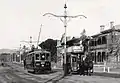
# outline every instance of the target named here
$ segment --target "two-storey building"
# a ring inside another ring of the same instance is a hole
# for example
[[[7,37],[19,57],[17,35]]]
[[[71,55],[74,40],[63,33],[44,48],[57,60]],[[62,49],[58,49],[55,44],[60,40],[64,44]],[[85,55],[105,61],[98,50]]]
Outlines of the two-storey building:
[[[93,56],[94,58],[94,60],[97,64],[97,62],[112,61],[119,61],[119,46],[118,42],[119,44],[120,32],[120,26],[116,25],[117,26],[113,26],[111,22],[111,26],[110,29],[104,30],[97,34],[91,36],[92,38],[89,42],[89,50]]]

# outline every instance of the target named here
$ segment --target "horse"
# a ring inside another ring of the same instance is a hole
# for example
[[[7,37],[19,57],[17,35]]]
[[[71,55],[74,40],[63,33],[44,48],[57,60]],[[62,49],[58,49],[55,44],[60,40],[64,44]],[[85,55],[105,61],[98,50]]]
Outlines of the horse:
[[[80,64],[80,71],[79,69],[80,73],[79,71],[80,75],[91,75],[93,72],[93,62],[91,58],[87,56],[85,59],[86,60],[81,61]]]

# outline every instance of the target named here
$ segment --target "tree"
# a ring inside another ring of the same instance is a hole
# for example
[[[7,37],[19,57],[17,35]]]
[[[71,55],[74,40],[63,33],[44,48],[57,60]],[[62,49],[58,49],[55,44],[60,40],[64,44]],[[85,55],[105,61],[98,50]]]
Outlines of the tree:
[[[84,47],[84,51],[88,52],[88,40],[90,39],[89,36],[86,35],[86,30],[84,28],[83,31],[82,31],[80,39],[82,40],[82,44]]]
[[[57,59],[57,47],[56,49],[57,44],[57,40],[49,39],[47,39],[47,40],[43,42],[40,44],[39,45],[41,48],[50,52],[51,52],[51,57],[52,61],[55,61],[56,63]]]
[[[32,44],[31,51],[33,52],[35,50],[35,46],[33,45]]]

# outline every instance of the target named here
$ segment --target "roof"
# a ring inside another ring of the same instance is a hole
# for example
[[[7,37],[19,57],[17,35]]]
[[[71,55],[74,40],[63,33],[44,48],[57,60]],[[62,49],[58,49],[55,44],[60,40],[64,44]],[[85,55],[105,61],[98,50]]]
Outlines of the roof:
[[[97,34],[90,36],[92,37],[96,37],[102,34],[103,33],[99,33]]]
[[[108,29],[101,32],[102,34],[103,32],[103,34],[112,32],[113,30],[116,31],[120,32],[120,29],[114,28],[112,29]]]
[[[84,38],[86,41],[86,39],[90,40],[88,39],[91,37],[84,35],[79,38],[73,38],[65,43],[68,45],[73,45],[73,43],[79,43],[80,41],[84,41]]]
[[[111,33],[113,30],[116,31],[120,32],[120,29],[118,28],[111,28],[113,29],[108,29],[100,32],[100,33],[90,36],[92,37],[96,37],[103,34]]]

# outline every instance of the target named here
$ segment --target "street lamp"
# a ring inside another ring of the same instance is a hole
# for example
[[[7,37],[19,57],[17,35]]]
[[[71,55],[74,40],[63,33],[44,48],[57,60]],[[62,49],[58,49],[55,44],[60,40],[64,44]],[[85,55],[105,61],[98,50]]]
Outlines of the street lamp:
[[[30,40],[28,41],[23,41],[25,40],[19,42],[24,42],[29,44],[31,49],[32,45],[32,42],[33,44],[32,37],[33,36],[30,36]]]
[[[64,64],[64,76],[68,75],[67,74],[67,70],[66,57],[66,33],[67,23],[70,19],[70,18],[74,18],[81,17],[81,16],[85,18],[87,18],[87,17],[83,15],[69,16],[67,14],[67,10],[66,12],[67,7],[66,3],[64,7],[65,11],[64,9],[64,15],[57,15],[50,13],[46,13],[42,16],[51,15],[52,15],[52,16],[60,18],[60,19],[64,24],[65,31],[64,36],[65,37],[64,44],[64,62],[63,60]],[[69,18],[69,19],[68,21],[67,18]],[[63,17],[64,19],[65,20],[62,19]]]

